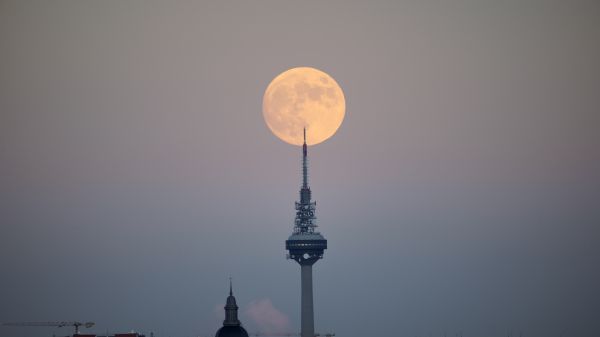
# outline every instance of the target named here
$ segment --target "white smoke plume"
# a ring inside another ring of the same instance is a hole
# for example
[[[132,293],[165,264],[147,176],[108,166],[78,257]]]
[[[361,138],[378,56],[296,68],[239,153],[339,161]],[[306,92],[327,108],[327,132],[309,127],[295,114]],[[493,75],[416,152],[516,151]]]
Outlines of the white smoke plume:
[[[280,311],[274,307],[270,299],[265,298],[265,299],[256,300],[249,303],[247,308],[244,312],[245,316],[249,317],[256,325],[261,332],[271,333],[278,332],[288,332],[290,325],[290,321],[288,317]]]

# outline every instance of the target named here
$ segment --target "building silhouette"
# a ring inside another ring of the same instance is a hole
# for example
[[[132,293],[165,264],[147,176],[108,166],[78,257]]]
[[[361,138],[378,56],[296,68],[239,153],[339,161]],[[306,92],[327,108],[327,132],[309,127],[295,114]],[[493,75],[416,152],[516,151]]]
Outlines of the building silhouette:
[[[225,310],[225,319],[223,322],[223,326],[216,332],[215,337],[248,337],[248,333],[241,325],[241,323],[238,318],[238,308],[235,297],[233,296],[231,278],[230,280],[230,291],[226,301]]]
[[[301,337],[314,337],[315,333],[314,324],[313,292],[312,279],[312,265],[322,258],[324,251],[327,247],[327,241],[319,232],[315,231],[316,225],[316,219],[315,215],[316,203],[311,200],[311,191],[308,185],[308,160],[306,138],[306,129],[304,129],[304,143],[302,149],[302,185],[300,191],[300,201],[295,203],[296,214],[293,232],[286,242],[286,248],[288,251],[288,258],[296,261],[301,267]]]

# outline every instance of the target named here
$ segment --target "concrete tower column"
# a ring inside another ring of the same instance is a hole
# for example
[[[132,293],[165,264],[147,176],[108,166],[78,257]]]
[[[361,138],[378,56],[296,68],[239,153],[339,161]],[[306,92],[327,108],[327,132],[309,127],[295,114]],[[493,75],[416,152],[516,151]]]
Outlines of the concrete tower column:
[[[312,273],[312,264],[301,264],[301,337],[314,337],[314,321],[313,298]]]

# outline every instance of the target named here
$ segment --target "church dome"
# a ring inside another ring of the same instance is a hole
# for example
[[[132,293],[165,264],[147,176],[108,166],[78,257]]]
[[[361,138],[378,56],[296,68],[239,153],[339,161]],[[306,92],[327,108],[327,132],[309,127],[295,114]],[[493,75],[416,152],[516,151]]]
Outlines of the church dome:
[[[249,336],[246,330],[241,326],[222,326],[216,333],[215,337],[247,337]]]
[[[230,291],[226,301],[225,310],[225,319],[223,322],[223,326],[216,333],[215,337],[249,337],[248,333],[241,325],[241,323],[238,318],[238,308],[235,297],[233,295],[231,280],[230,281]]]

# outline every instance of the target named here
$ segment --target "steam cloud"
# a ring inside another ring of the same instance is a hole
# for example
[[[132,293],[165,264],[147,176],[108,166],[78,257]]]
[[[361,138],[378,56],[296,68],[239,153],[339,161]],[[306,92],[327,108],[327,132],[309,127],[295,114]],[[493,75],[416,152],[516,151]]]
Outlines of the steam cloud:
[[[287,332],[289,329],[290,321],[288,317],[280,311],[274,307],[270,299],[264,299],[256,300],[249,303],[248,308],[244,311],[245,315],[251,319],[257,326],[261,332],[273,333],[274,332]]]

